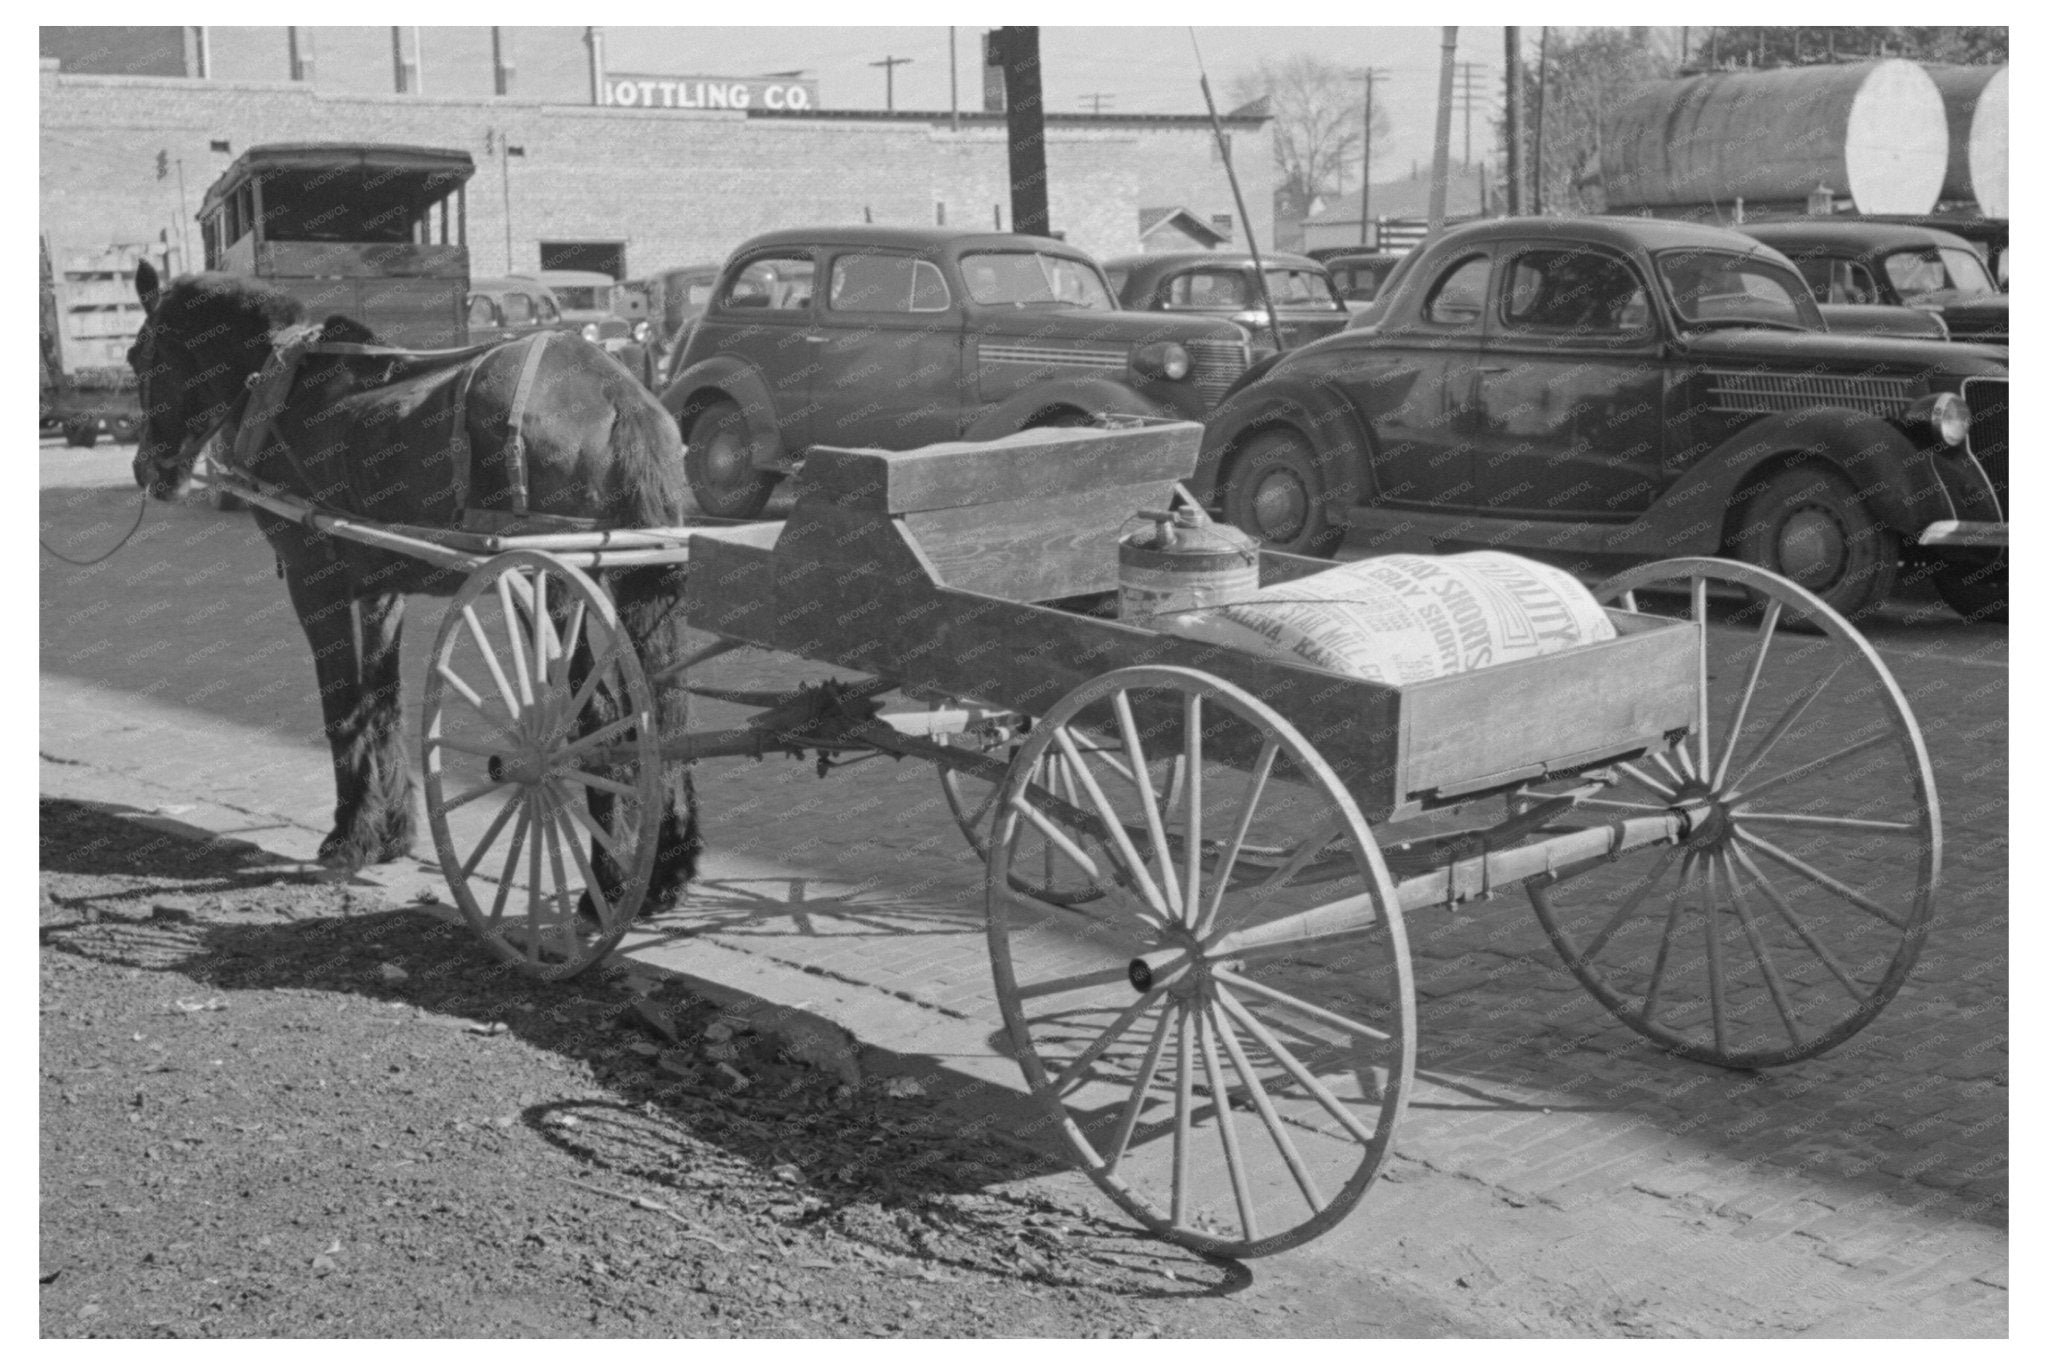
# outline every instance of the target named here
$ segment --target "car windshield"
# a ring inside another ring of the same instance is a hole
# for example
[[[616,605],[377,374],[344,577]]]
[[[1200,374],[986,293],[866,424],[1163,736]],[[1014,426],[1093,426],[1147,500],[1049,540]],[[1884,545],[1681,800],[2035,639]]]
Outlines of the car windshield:
[[[1342,305],[1333,292],[1328,281],[1321,274],[1298,268],[1269,268],[1264,272],[1274,307],[1297,307],[1341,309]]]
[[[1930,246],[1913,250],[1894,252],[1883,258],[1883,268],[1887,277],[1901,296],[1908,299],[1931,293],[1950,291],[1970,295],[1998,293],[1979,258],[1973,252],[1960,248]]]
[[[1024,306],[1035,304],[1049,304],[1099,310],[1114,310],[1116,305],[1096,270],[1082,261],[1041,252],[984,252],[964,254],[960,263],[968,294],[979,304]]]
[[[610,286],[567,286],[555,285],[551,289],[562,308],[579,311],[610,310]]]
[[[1767,260],[1715,250],[1680,250],[1664,252],[1657,257],[1659,272],[1682,325],[1701,326],[1731,325],[1792,327],[1801,330],[1826,330],[1811,291],[1798,274]]]

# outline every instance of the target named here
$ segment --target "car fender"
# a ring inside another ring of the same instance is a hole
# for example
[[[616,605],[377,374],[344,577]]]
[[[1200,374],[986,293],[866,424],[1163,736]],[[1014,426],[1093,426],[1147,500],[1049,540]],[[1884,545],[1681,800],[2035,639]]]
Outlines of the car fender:
[[[962,436],[967,441],[993,440],[1022,430],[1035,417],[1052,408],[1069,408],[1095,415],[1132,415],[1150,417],[1175,417],[1174,413],[1125,384],[1100,377],[1079,377],[1046,381],[1006,398],[974,419]]]
[[[1953,515],[1952,502],[1933,458],[1887,421],[1870,414],[1839,407],[1816,407],[1765,416],[1708,451],[1637,519],[1608,537],[1608,547],[1614,551],[1663,555],[1712,554],[1720,550],[1731,521],[1740,514],[1742,484],[1758,468],[1788,455],[1804,453],[1826,460],[1848,477],[1876,518],[1910,541],[1930,522]]]
[[[1226,397],[1207,418],[1201,455],[1189,489],[1206,503],[1214,502],[1223,469],[1247,440],[1269,425],[1283,424],[1297,428],[1309,442],[1319,461],[1338,472],[1329,489],[1345,507],[1367,498],[1374,486],[1371,468],[1372,437],[1355,408],[1334,385],[1310,379],[1285,379]]]
[[[780,469],[787,463],[770,388],[755,367],[733,356],[715,356],[692,365],[666,387],[660,401],[674,419],[687,442],[690,422],[709,403],[726,398],[738,405],[747,418],[754,440],[752,454],[757,469]]]

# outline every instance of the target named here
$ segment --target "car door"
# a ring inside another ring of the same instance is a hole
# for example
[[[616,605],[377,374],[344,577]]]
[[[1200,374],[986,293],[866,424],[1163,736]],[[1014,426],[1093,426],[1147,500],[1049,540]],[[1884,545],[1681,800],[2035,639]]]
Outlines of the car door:
[[[771,417],[785,452],[794,455],[811,443],[810,398],[816,368],[814,335],[818,335],[812,288],[816,265],[810,250],[783,247],[767,249],[740,263],[727,277],[706,317],[715,320],[713,348],[696,357],[727,356],[744,362],[764,383],[775,411],[757,416],[765,424]]]
[[[823,305],[809,342],[817,363],[811,386],[812,441],[822,444],[901,450],[957,438],[965,425],[966,396],[963,386],[963,312],[937,263],[911,254],[866,248],[839,248],[824,264]]]
[[[1586,243],[1531,244],[1503,248],[1497,259],[1496,321],[1486,338],[1476,400],[1473,478],[1481,506],[1513,515],[1593,520],[1630,515],[1647,506],[1658,491],[1665,426],[1665,379],[1650,288],[1630,263],[1614,252]]]
[[[1375,500],[1447,508],[1471,505],[1474,499],[1472,480],[1472,399],[1489,312],[1486,306],[1493,266],[1491,246],[1479,245],[1447,262],[1425,286],[1419,313],[1386,336],[1389,344],[1373,353],[1394,363],[1392,376],[1375,370],[1375,392],[1401,397],[1373,405]]]

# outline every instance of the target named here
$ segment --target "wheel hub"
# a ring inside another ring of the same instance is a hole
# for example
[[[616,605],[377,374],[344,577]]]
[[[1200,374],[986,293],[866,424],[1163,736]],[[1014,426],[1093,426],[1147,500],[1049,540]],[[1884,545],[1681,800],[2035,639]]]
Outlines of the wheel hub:
[[[1307,500],[1306,492],[1296,480],[1284,473],[1272,473],[1263,479],[1254,493],[1253,502],[1254,514],[1261,529],[1271,539],[1285,540],[1300,528],[1306,516]]]
[[[1672,801],[1672,808],[1685,814],[1689,820],[1689,829],[1683,840],[1686,846],[1704,851],[1718,847],[1731,841],[1735,832],[1731,807],[1701,783],[1691,782],[1680,787]]]
[[[1847,541],[1840,523],[1825,510],[1817,507],[1803,507],[1792,511],[1780,529],[1777,558],[1784,574],[1803,586],[1813,589],[1831,586],[1840,575],[1847,551]]]

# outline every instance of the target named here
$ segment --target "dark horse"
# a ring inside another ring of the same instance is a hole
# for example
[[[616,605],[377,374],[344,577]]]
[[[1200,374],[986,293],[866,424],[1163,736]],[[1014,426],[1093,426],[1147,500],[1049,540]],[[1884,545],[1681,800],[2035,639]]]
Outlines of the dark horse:
[[[444,359],[384,354],[309,354],[301,364],[265,441],[249,455],[249,473],[311,501],[367,521],[459,529],[466,511],[507,507],[609,527],[677,526],[683,521],[682,446],[673,420],[623,368],[582,338],[556,334],[535,350],[530,342],[478,349],[463,383]],[[451,594],[462,572],[329,536],[259,508],[255,520],[271,547],[312,651],[338,789],[332,829],[320,846],[323,863],[349,869],[408,855],[415,837],[411,771],[400,727],[399,649],[405,593]],[[135,279],[147,318],[131,354],[145,419],[133,468],[138,484],[166,500],[180,491],[210,433],[231,445],[278,336],[303,320],[299,303],[257,281],[215,274],[184,277],[163,288],[146,262]],[[657,566],[609,571],[620,622],[653,677],[682,656],[681,567]],[[661,778],[664,806],[648,908],[670,905],[693,874],[700,845],[689,771],[672,764]],[[656,721],[663,735],[686,727],[686,697],[679,675],[655,683]],[[338,316],[322,324],[322,342],[363,343],[375,340],[362,325]],[[610,798],[592,796],[592,816],[609,821]],[[606,878],[614,865],[594,846],[593,866]]]

